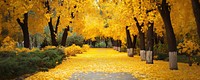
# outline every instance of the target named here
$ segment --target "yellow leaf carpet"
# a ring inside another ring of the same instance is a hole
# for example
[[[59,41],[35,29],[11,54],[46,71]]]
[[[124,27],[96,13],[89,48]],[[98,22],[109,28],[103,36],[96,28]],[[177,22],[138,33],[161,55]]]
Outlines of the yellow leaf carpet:
[[[141,61],[139,56],[129,57],[128,58],[127,53],[122,52],[118,52],[112,49],[102,48],[91,48],[89,51],[82,54],[78,54],[77,56],[67,58],[67,59],[63,61],[63,63],[52,69],[51,69],[47,72],[39,72],[25,79],[28,80],[67,80],[71,78],[72,74],[77,73],[88,73],[93,72],[93,73],[97,72],[116,73],[129,73],[133,75],[135,77],[140,80],[196,80],[200,79],[200,66],[194,65],[190,67],[188,64],[184,63],[178,63],[179,70],[169,70],[169,63],[164,61],[154,60],[154,64],[146,64],[146,62],[145,61]],[[83,79],[78,79],[81,80]]]

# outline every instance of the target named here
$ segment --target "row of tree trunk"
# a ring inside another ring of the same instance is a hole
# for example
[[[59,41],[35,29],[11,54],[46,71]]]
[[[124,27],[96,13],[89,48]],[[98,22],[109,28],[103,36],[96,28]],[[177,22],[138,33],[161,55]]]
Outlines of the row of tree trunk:
[[[170,7],[166,0],[162,0],[162,4],[158,4],[158,9],[160,13],[162,18],[165,25],[167,39],[169,54],[169,66],[171,70],[176,70],[178,69],[177,60],[177,55],[176,40],[172,25],[170,17]],[[143,25],[144,24],[140,25],[139,24],[136,17],[135,19],[134,17],[135,22],[136,20],[136,25],[138,28],[140,39],[140,53],[141,59],[142,61],[146,60],[146,63],[149,64],[153,64],[153,57],[154,51],[153,53],[154,37],[155,39],[153,32],[153,27],[154,23],[149,23],[150,25],[147,32],[147,48],[145,53],[145,39],[144,33],[141,32],[141,28]],[[200,39],[200,4],[199,0],[191,0],[192,2],[193,11],[195,18],[195,19],[197,26],[197,31]],[[131,45],[134,45],[131,42],[130,31],[129,33],[128,27],[126,27],[127,39],[127,48],[130,49],[129,51],[128,49],[128,55],[131,56],[130,53],[131,51]],[[164,42],[162,41],[161,41],[162,43]],[[157,40],[156,43],[157,45]]]
[[[24,45],[25,48],[30,48],[30,38],[29,40],[30,36],[29,38],[28,23],[28,12],[26,13],[24,13],[24,18],[22,23],[18,17],[17,20],[17,21],[21,28],[23,33]],[[51,42],[53,46],[58,46],[58,43],[56,39],[56,35],[58,31],[58,27],[60,20],[60,15],[57,20],[57,22],[55,26],[55,30],[53,25],[52,22],[52,17],[51,17],[49,22],[48,23],[50,31],[51,37]],[[64,32],[62,38],[61,45],[64,46],[65,46],[67,37],[68,36],[69,26],[66,26],[65,30],[64,28]],[[49,8],[48,9],[47,13],[48,12],[50,12],[50,6],[48,1],[46,2],[45,3],[45,7]]]
[[[197,31],[200,39],[200,4],[199,0],[191,0],[192,2],[193,12],[194,14],[197,27]]]
[[[133,57],[134,55],[135,53],[136,55],[136,45],[137,35],[133,35],[133,42],[131,38],[130,31],[128,30],[128,26],[126,26],[126,30],[127,42],[127,49],[128,55],[129,57]]]
[[[48,22],[49,27],[51,36],[51,42],[53,46],[58,46],[58,43],[56,39],[57,36],[56,35],[58,31],[58,27],[60,20],[60,15],[57,20],[57,22],[55,28],[55,30],[53,25],[52,22],[52,18],[50,18],[50,22]],[[61,46],[65,46],[66,45],[67,35],[68,37],[69,26],[66,26],[65,30],[64,28],[64,33],[63,33],[61,42]]]
[[[177,62],[177,55],[176,40],[174,32],[172,26],[170,18],[170,12],[168,3],[166,3],[166,0],[162,0],[162,4],[159,5],[158,8],[162,17],[163,21],[165,25],[166,32],[168,45],[169,55],[169,66],[171,70],[176,70],[178,69]],[[140,25],[136,17],[134,19],[136,23],[137,28],[138,28],[140,40],[140,53],[141,59],[142,61],[146,61],[147,64],[153,64],[153,59],[154,51],[153,53],[154,40],[154,36],[153,36],[154,34],[153,29],[154,23],[149,22],[150,25],[147,32],[147,48],[145,51],[145,35],[141,30],[141,29],[144,25],[144,23],[143,23]],[[127,48],[128,56],[132,57],[133,55],[132,49],[131,45],[133,45],[132,40],[131,42],[130,31],[128,30],[128,26],[126,27],[127,41]]]
[[[122,44],[121,40],[115,40],[112,38],[111,37],[111,42],[114,49],[115,50],[119,51],[120,53]]]
[[[168,3],[166,3],[166,0],[162,0],[162,4],[159,5],[158,8],[163,19],[163,21],[165,25],[166,32],[168,45],[169,55],[169,65],[171,70],[176,70],[178,69],[177,62],[177,55],[176,40],[173,30],[170,18],[170,12]],[[140,39],[140,53],[141,59],[142,61],[146,61],[147,64],[153,64],[153,59],[154,51],[153,53],[154,39],[154,33],[153,31],[154,23],[149,22],[150,25],[147,32],[147,49],[145,49],[145,35],[141,30],[141,29],[144,25],[144,23],[143,23],[140,25],[136,17],[134,19],[136,23],[137,28],[138,28]],[[127,43],[130,44],[130,45],[127,45],[127,47],[130,47],[131,44],[130,42],[132,40],[128,39],[130,38],[130,34],[129,29],[128,31],[126,27],[127,35]],[[130,54],[129,50],[128,53],[129,54]]]

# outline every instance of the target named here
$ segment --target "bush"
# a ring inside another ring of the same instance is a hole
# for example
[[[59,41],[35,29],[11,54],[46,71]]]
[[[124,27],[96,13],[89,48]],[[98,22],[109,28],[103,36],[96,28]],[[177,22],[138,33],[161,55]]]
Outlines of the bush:
[[[69,46],[70,46],[74,44],[80,46],[84,45],[83,44],[84,39],[81,35],[77,35],[75,32],[74,34],[70,36],[67,38],[67,42],[66,42],[68,47]]]
[[[155,54],[159,54],[168,53],[168,46],[169,45],[160,43],[155,45],[154,44],[154,48]]]
[[[200,45],[199,47],[198,43],[194,42],[195,41],[185,39],[183,42],[178,44],[177,49],[178,47],[178,52],[182,54],[184,54],[188,56],[192,56],[197,54],[200,50]]]
[[[44,50],[55,49],[56,49],[56,46],[46,46],[42,49]]]
[[[44,56],[42,57],[42,61],[45,63],[41,66],[44,67],[49,68],[53,68],[58,64],[60,64],[65,57],[64,51],[63,53],[62,50],[58,49],[50,49],[48,50],[47,50],[43,52]]]
[[[83,52],[85,52],[89,50],[90,46],[86,44],[85,43],[82,47]]]
[[[102,41],[100,42],[95,44],[95,47],[101,48],[105,48],[106,47],[106,43]]]
[[[170,56],[167,54],[157,54],[157,57],[154,59],[159,60],[168,60],[166,59]]]
[[[2,42],[2,46],[0,47],[0,51],[10,51],[14,50],[16,46],[16,42],[11,38],[8,36],[5,38],[4,39]]]
[[[184,63],[188,63],[189,59],[188,60],[188,56],[183,54],[184,55],[178,55],[177,57],[177,61],[180,62]],[[200,61],[200,56],[194,55],[195,56],[191,56],[191,62],[195,64],[199,65]]]
[[[55,48],[56,49],[50,49],[43,51],[38,50],[27,52],[19,52],[17,53],[13,51],[8,52],[4,51],[0,51],[0,79],[10,79],[15,78],[22,75],[26,74],[33,73],[40,70],[48,70],[48,68],[52,68],[61,63],[62,61],[65,57],[65,55],[63,51],[59,49]]]
[[[16,56],[16,52],[12,51],[0,51],[0,56],[1,60],[2,58],[15,57]]]
[[[121,46],[121,52],[127,52],[127,48],[126,45],[122,45],[124,46]]]
[[[76,46],[74,43],[73,45],[64,49],[65,55],[72,56],[76,56],[74,55],[79,54],[83,53],[83,51],[81,47],[80,46]]]

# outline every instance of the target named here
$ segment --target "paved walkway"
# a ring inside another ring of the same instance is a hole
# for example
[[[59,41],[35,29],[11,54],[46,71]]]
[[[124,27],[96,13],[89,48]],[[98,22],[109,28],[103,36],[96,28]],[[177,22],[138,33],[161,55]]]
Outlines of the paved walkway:
[[[99,72],[89,72],[87,73],[74,73],[70,79],[71,80],[137,80],[137,79],[133,77],[130,73],[126,73],[122,72],[118,73],[113,73]]]

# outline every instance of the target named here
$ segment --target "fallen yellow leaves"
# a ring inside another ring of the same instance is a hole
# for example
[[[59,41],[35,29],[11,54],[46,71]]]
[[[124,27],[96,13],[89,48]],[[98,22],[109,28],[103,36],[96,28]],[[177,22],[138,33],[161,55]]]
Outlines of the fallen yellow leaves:
[[[86,73],[91,72],[105,72],[109,73],[124,72],[130,73],[134,76],[139,79],[143,79],[150,80],[155,79],[174,80],[174,79],[179,80],[193,80],[200,79],[200,75],[199,70],[200,72],[200,66],[194,65],[190,67],[189,68],[188,64],[181,63],[177,64],[179,65],[179,70],[169,70],[168,63],[169,62],[159,61],[154,61],[154,64],[146,64],[146,62],[141,62],[139,56],[135,56],[134,58],[128,57],[126,53],[120,53],[111,49],[100,49],[96,48],[98,49],[91,49],[83,54],[79,54],[75,57],[71,57],[66,60],[55,68],[54,69],[50,69],[49,72],[39,72],[25,79],[28,80],[68,80],[73,73],[77,73],[82,72]]]

